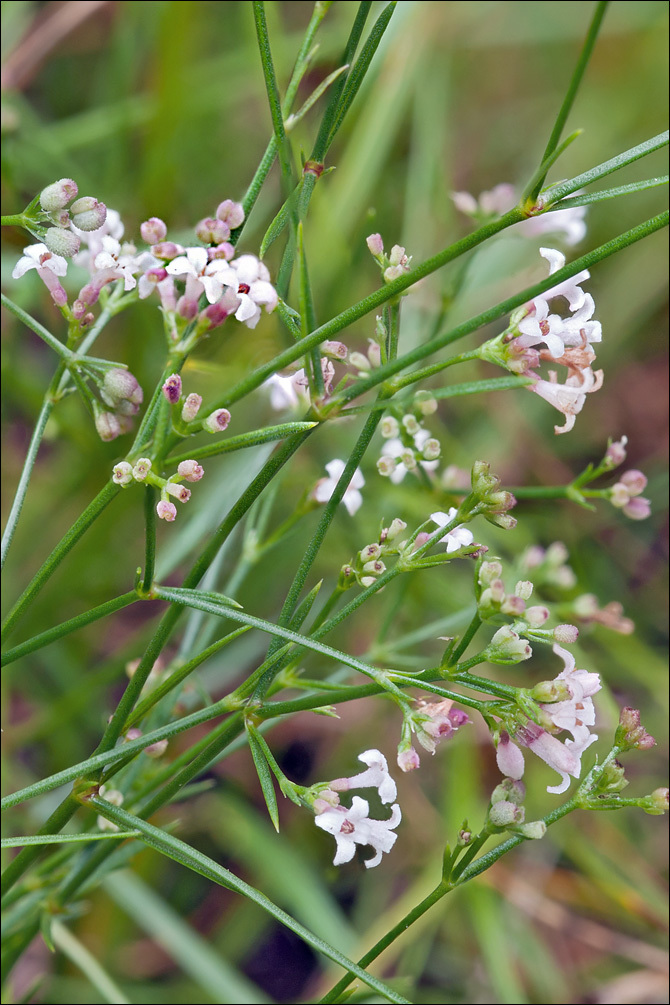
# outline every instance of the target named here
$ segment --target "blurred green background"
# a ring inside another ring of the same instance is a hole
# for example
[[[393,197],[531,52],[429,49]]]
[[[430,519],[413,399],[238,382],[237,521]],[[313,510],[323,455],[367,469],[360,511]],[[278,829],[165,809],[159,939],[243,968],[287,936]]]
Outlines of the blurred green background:
[[[164,217],[172,237],[190,243],[190,228],[225,198],[241,199],[271,132],[249,2],[91,2],[3,3],[2,211],[18,213],[45,184],[65,175],[121,213],[130,239],[149,215]],[[482,191],[504,181],[523,186],[543,150],[593,9],[584,2],[400,2],[367,80],[332,150],[311,206],[305,237],[318,320],[325,321],[375,288],[378,278],[364,240],[374,230],[421,260],[468,231],[449,199],[451,190]],[[442,442],[444,466],[486,459],[508,485],[563,483],[604,452],[608,436],[629,436],[629,462],[647,473],[654,515],[635,524],[604,503],[594,514],[567,504],[519,504],[514,534],[476,527],[476,537],[509,562],[531,543],[566,542],[581,588],[606,602],[619,599],[638,628],[632,637],[589,627],[580,636],[578,663],[600,671],[607,685],[598,702],[603,751],[622,703],[640,707],[649,732],[664,735],[667,688],[662,648],[665,642],[667,341],[666,236],[661,232],[597,266],[589,283],[605,333],[597,364],[605,370],[605,388],[589,398],[572,434],[553,437],[557,412],[525,391],[446,401],[428,427]],[[571,816],[431,912],[387,954],[380,969],[416,1002],[666,1002],[664,821],[631,813]],[[404,819],[393,855],[377,870],[331,867],[332,847],[304,812],[282,805],[282,833],[274,836],[246,750],[221,763],[211,790],[162,813],[161,822],[180,818],[179,835],[238,872],[319,934],[355,958],[436,883],[442,849],[468,815],[476,827],[498,777],[487,732],[476,723],[399,783]],[[147,851],[86,897],[86,910],[72,928],[116,978],[131,1001],[310,1001],[330,984],[310,950],[250,905]],[[121,690],[126,660],[139,655],[158,614],[146,603],[84,630],[10,667],[5,684],[8,713],[6,785],[10,790],[88,756]],[[667,5],[640,1],[612,3],[567,129],[585,129],[554,170],[554,180],[578,173],[663,130],[667,117]],[[102,484],[124,443],[101,444],[74,395],[60,405],[51,421],[7,565],[11,601]],[[471,568],[467,563],[392,585],[328,640],[333,646],[417,669],[440,659],[438,636],[461,630],[469,618]],[[142,554],[142,518],[134,492],[117,499],[54,576],[15,636],[18,641],[128,589]],[[354,772],[357,752],[376,745],[392,757],[401,722],[386,703],[352,703],[333,720],[306,713],[275,727],[269,739],[288,775],[303,783]],[[3,503],[7,512],[53,360],[38,340],[5,317]],[[174,581],[268,453],[261,449],[214,460],[180,524],[160,528],[160,575]],[[372,450],[365,468],[367,503],[353,521],[342,509],[311,579],[331,585],[337,569],[396,515],[415,525],[437,505],[411,476],[398,487],[378,478]],[[545,275],[533,242],[511,232],[476,254],[448,317],[456,323]],[[279,320],[264,317],[256,330],[221,328],[186,365],[187,389],[213,397],[287,342]],[[110,323],[95,352],[127,363],[148,392],[161,372],[163,342],[154,303],[146,303]],[[75,969],[37,942],[16,969],[13,1002],[103,1001]],[[317,519],[313,514],[242,585],[238,599],[254,614],[274,618]],[[333,456],[346,456],[360,425],[345,420],[320,431],[288,467],[270,524],[277,526]],[[582,253],[660,211],[665,195],[658,189],[592,207]],[[312,5],[283,2],[266,5],[279,85],[285,85]],[[403,304],[403,346],[425,338],[455,278],[448,268],[425,281]],[[58,318],[36,276],[9,278],[26,236],[9,230],[1,252],[7,294],[58,332]],[[319,35],[319,50],[299,100],[337,66],[357,4],[333,3]],[[216,697],[255,665],[266,643],[251,633],[202,669],[201,686]],[[664,781],[664,744],[626,760],[631,793],[647,793]],[[281,200],[276,168],[249,220],[240,248],[254,253]],[[528,764],[529,819],[552,808],[547,768]],[[234,409],[234,433],[273,419],[265,397],[257,393]],[[12,833],[33,831],[56,802],[50,797],[13,812]],[[659,152],[616,175],[615,184],[664,173]],[[504,675],[519,685],[555,673],[554,663],[534,661]],[[296,155],[310,152],[319,106],[291,133]],[[365,349],[374,320],[366,317],[343,335],[350,348]],[[500,374],[484,364],[447,373],[455,381]],[[280,241],[265,259],[276,276]],[[325,669],[312,658],[304,663],[310,676]],[[225,560],[230,568],[240,543],[235,537]]]

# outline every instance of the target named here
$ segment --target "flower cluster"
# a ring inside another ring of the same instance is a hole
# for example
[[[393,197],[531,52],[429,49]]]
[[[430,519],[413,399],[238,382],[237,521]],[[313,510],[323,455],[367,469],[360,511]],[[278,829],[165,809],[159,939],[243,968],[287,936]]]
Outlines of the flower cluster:
[[[641,495],[647,484],[647,478],[641,471],[633,469],[624,473],[619,480],[610,490],[610,502],[616,507],[621,509],[630,519],[641,520],[647,518],[651,512],[650,501]]]
[[[200,394],[193,393],[183,396],[182,380],[179,374],[173,374],[167,377],[161,389],[164,396],[172,409],[172,422],[174,427],[181,436],[194,431],[189,425],[197,419],[203,400]],[[215,410],[197,424],[196,431],[202,430],[212,433],[223,432],[229,425],[231,418],[230,412],[223,407]]]
[[[303,368],[285,376],[274,374],[266,380],[262,386],[269,395],[271,407],[277,411],[304,411],[311,403],[308,378]],[[321,371],[323,383],[323,399],[327,399],[332,394],[335,370],[333,361],[344,362],[349,354],[347,348],[342,342],[326,341],[320,347],[324,354],[320,360]]]
[[[411,734],[415,733],[419,744],[431,754],[435,753],[438,743],[452,737],[461,726],[471,721],[463,710],[453,708],[453,701],[449,699],[433,702],[417,698],[417,709],[404,716],[403,733],[398,749],[397,764],[404,773],[419,768],[420,762],[419,755],[411,743]]]
[[[173,498],[184,504],[190,499],[191,491],[182,482],[197,482],[204,476],[204,468],[194,460],[185,460],[179,463],[176,473],[166,480],[152,471],[152,461],[148,458],[139,458],[134,465],[127,461],[120,462],[114,466],[112,479],[115,484],[126,487],[135,482],[142,482],[156,486],[161,489],[161,498],[156,507],[158,517],[172,523],[176,519],[177,509],[171,499]]]
[[[513,738],[521,745],[530,749],[562,776],[560,785],[547,787],[548,792],[562,794],[569,786],[569,776],[579,778],[581,771],[581,755],[599,737],[588,728],[595,724],[595,712],[592,696],[601,689],[599,674],[577,669],[574,656],[556,643],[552,650],[564,661],[564,668],[552,682],[544,682],[533,689],[533,696],[546,697],[550,700],[540,702],[540,708],[545,712],[547,729],[530,721],[513,727]],[[520,779],[525,771],[522,751],[506,729],[500,733],[497,749],[497,763],[503,774],[514,779]],[[562,743],[553,733],[568,731],[572,735]]]
[[[560,234],[565,244],[571,246],[580,242],[586,234],[586,207],[571,207],[566,209],[544,212],[539,215],[530,217],[516,225],[516,231],[527,237],[532,237],[545,234]],[[495,186],[492,190],[482,192],[477,200],[469,192],[452,192],[451,196],[455,206],[462,213],[484,223],[507,212],[517,204],[518,196],[514,186],[505,183]]]
[[[339,583],[341,589],[346,589],[353,586],[356,581],[362,587],[366,588],[374,584],[377,578],[387,570],[383,558],[390,554],[397,554],[402,547],[402,542],[398,542],[398,537],[406,528],[406,523],[397,517],[388,527],[382,527],[378,541],[369,544],[359,551],[355,558],[341,569]]]
[[[358,759],[367,765],[367,769],[354,776],[336,779],[321,788],[313,802],[316,826],[335,836],[337,850],[332,864],[340,865],[350,861],[354,856],[357,845],[370,845],[376,854],[364,862],[368,869],[381,863],[382,854],[390,852],[397,838],[394,830],[402,819],[399,805],[393,802],[397,794],[396,784],[389,774],[386,758],[378,750],[372,749],[362,753]],[[383,804],[393,803],[390,817],[386,820],[376,820],[369,817],[369,802],[355,795],[350,808],[341,805],[338,793],[361,788],[376,788]]]
[[[382,270],[384,281],[388,283],[408,272],[411,258],[407,256],[405,248],[399,245],[394,245],[389,255],[385,255],[383,241],[379,233],[368,236],[366,241],[368,248]]]
[[[377,469],[382,476],[389,477],[394,484],[400,483],[408,472],[416,472],[419,466],[428,473],[436,470],[441,450],[441,445],[422,424],[419,417],[430,413],[428,400],[421,398],[418,407],[404,414],[389,414],[384,417],[380,425],[382,437],[386,440],[382,448],[381,455],[377,462]],[[429,396],[432,403],[437,407],[435,399]]]

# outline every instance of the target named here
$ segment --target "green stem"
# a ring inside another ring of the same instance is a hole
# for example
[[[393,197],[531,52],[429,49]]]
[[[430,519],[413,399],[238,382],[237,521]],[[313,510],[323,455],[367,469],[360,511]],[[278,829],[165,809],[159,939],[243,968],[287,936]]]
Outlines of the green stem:
[[[7,867],[2,875],[3,902],[11,888],[36,859],[41,856],[46,846],[33,845],[23,848]],[[36,833],[40,836],[49,835],[60,832],[66,825],[79,808],[79,803],[71,796],[67,796]]]
[[[447,368],[460,363],[466,362],[480,358],[480,350],[478,348],[471,351],[462,353],[445,360],[412,372],[401,378],[396,378],[393,382],[393,386],[397,391],[418,381],[426,379],[442,371]]]
[[[33,600],[60,563],[115,496],[120,489],[110,480],[75,522],[44,563],[13,606],[4,622],[2,637],[5,638],[13,628],[25,609]]]
[[[590,193],[585,193],[569,198],[562,199],[558,204],[553,204],[553,209],[563,209],[587,205],[643,191],[668,184],[670,176],[666,174],[644,180]]]
[[[293,187],[293,167],[290,146],[286,134],[284,124],[284,117],[278,90],[270,46],[265,13],[265,5],[263,0],[253,0],[252,6],[261,61],[270,111],[278,154],[285,193],[287,198]]]
[[[152,485],[146,485],[144,496],[145,536],[145,565],[142,586],[143,592],[148,592],[152,586],[155,569],[156,545],[156,503],[157,491]]]
[[[277,440],[286,438],[298,433],[308,432],[317,426],[319,422],[288,422],[276,426],[272,426],[242,434],[200,447],[196,447],[185,453],[169,457],[170,464],[177,465],[183,461],[191,459],[199,460]]]
[[[19,214],[13,214],[0,216],[0,226],[13,226],[24,227],[24,213]]]
[[[451,886],[442,883],[410,911],[365,954],[357,961],[360,967],[365,968],[376,959],[383,951],[451,890]],[[336,1003],[354,978],[354,974],[345,974],[319,1002],[324,1003]]]
[[[564,99],[555,122],[546,148],[542,160],[543,165],[551,156],[557,147],[564,127],[572,107],[594,48],[603,19],[608,5],[607,0],[598,0],[583,46]],[[533,200],[537,197],[546,176],[546,170],[532,178],[523,194],[522,199],[527,199]]]
[[[68,364],[76,361],[78,357],[42,325],[21,308],[3,294],[0,294],[1,304],[14,315],[24,324],[35,333]]]
[[[116,612],[133,603],[139,599],[137,593],[133,590],[93,608],[31,638],[4,653],[1,659],[1,665],[6,666],[28,654],[46,646],[59,639],[93,622]]]
[[[451,655],[452,665],[458,662],[458,661],[469,645],[482,623],[481,619],[478,612],[476,612],[462,639]]]

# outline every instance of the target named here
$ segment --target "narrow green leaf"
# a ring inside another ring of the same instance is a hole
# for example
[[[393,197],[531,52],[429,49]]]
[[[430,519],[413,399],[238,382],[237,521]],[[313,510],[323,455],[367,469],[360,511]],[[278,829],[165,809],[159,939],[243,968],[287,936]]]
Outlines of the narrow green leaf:
[[[296,205],[297,197],[302,187],[302,178],[296,187],[289,197],[283,204],[267,229],[260,246],[259,256],[262,260],[272,244],[281,234],[288,223],[290,218],[292,208]]]
[[[289,437],[297,433],[309,431],[317,426],[319,422],[287,422],[242,434],[201,447],[195,447],[186,453],[169,457],[170,462],[177,464],[184,460],[193,459],[197,460],[247,448],[273,441]]]
[[[247,722],[246,726],[249,745],[256,769],[267,809],[275,830],[279,833],[279,824],[278,809],[271,771],[265,756],[265,752],[258,739],[252,726]]]
[[[659,176],[597,192],[585,193],[569,198],[563,199],[558,203],[553,204],[553,209],[561,209],[587,205],[602,201],[626,195],[669,184],[670,175]]]
[[[32,845],[65,844],[74,843],[87,843],[104,840],[121,840],[138,836],[138,831],[118,831],[116,832],[92,832],[77,834],[61,834],[25,835],[16,837],[2,838],[0,846],[4,848],[21,847]]]
[[[87,978],[104,1000],[112,1005],[129,1005],[129,1001],[122,992],[118,986],[106,972],[95,958],[61,921],[55,918],[51,922],[51,932],[55,947],[65,954]]]

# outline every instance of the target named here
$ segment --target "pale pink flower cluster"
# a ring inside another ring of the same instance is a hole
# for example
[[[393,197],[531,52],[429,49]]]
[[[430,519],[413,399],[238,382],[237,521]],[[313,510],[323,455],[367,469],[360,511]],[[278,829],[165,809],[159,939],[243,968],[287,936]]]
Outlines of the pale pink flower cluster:
[[[647,484],[647,478],[641,471],[633,469],[624,473],[610,491],[610,501],[616,507],[621,509],[629,518],[639,520],[647,518],[651,513],[651,505],[649,500],[641,495]]]
[[[549,290],[526,306],[524,315],[516,323],[516,334],[511,349],[518,355],[521,371],[535,381],[527,389],[539,395],[565,415],[564,426],[555,426],[556,433],[566,433],[574,427],[576,416],[581,410],[588,394],[597,391],[603,384],[603,370],[594,371],[591,365],[596,357],[591,345],[602,340],[601,324],[591,318],[595,309],[593,298],[582,290],[581,285],[591,275],[585,270]],[[564,383],[558,383],[557,371],[549,370],[549,380],[538,377],[534,371],[543,359],[566,367],[568,375]],[[541,248],[540,253],[549,263],[551,275],[565,266],[565,257],[555,249]],[[560,297],[567,301],[571,314],[566,317],[550,313],[549,301]],[[544,343],[546,349],[537,351],[533,347]]]
[[[556,732],[567,731],[572,735],[562,742],[550,732],[530,721],[514,730],[514,739],[531,750],[562,776],[560,785],[546,787],[548,792],[560,794],[566,791],[570,783],[570,776],[579,778],[581,773],[581,755],[599,737],[588,728],[595,724],[595,711],[592,696],[601,689],[599,674],[577,669],[574,656],[556,643],[552,650],[564,660],[564,668],[555,679],[554,683],[565,686],[569,697],[559,701],[540,704]],[[497,763],[504,775],[517,779],[522,777],[524,770],[523,753],[507,732],[502,732],[497,750]]]
[[[566,209],[550,211],[527,219],[516,225],[516,230],[525,236],[532,237],[544,234],[560,234],[565,244],[571,246],[580,242],[586,234],[586,207],[571,207]],[[499,216],[511,210],[517,202],[518,197],[514,186],[503,183],[488,191],[482,192],[477,200],[469,192],[452,192],[451,196],[456,208],[466,215],[485,220],[493,216]]]
[[[127,461],[120,462],[114,466],[112,478],[114,483],[125,488],[134,482],[150,484],[160,488],[161,498],[156,507],[157,515],[168,522],[173,522],[177,515],[177,508],[171,500],[175,499],[183,504],[189,501],[192,491],[181,483],[185,481],[192,483],[200,481],[205,473],[203,467],[194,459],[185,460],[179,463],[176,473],[166,480],[152,471],[152,461],[148,458],[140,458],[133,464]]]
[[[383,804],[393,803],[397,795],[396,784],[389,774],[386,758],[375,748],[362,753],[358,759],[368,766],[366,770],[348,778],[341,778],[331,781],[314,802],[315,822],[318,827],[334,836],[336,841],[336,852],[333,863],[339,865],[349,862],[354,856],[357,845],[369,845],[375,852],[374,856],[365,861],[366,868],[376,867],[381,861],[382,854],[390,852],[397,838],[394,830],[401,821],[400,806],[395,802],[391,807],[391,816],[386,820],[377,820],[369,817],[369,802],[355,795],[350,808],[341,805],[338,793],[361,788],[376,788]]]

